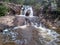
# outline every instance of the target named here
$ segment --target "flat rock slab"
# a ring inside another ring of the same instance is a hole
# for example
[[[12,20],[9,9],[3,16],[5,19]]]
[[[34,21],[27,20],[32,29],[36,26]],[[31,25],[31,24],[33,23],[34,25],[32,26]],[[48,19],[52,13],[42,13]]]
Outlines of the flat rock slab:
[[[0,30],[5,28],[9,26],[13,26],[13,19],[16,17],[12,16],[2,16],[4,17],[0,17]]]

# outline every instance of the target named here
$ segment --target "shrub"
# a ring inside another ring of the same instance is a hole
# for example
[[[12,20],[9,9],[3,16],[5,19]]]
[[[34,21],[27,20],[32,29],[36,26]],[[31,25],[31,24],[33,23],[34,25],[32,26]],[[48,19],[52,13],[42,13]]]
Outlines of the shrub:
[[[4,16],[8,11],[8,8],[6,6],[2,5],[0,5],[0,16]]]

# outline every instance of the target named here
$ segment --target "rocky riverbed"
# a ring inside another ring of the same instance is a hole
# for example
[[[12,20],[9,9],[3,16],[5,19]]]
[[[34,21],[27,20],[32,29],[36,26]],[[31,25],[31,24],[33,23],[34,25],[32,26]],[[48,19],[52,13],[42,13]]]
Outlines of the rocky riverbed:
[[[0,45],[60,45],[60,34],[59,33],[60,33],[60,27],[58,26],[59,24],[57,21],[55,24],[48,20],[46,21],[46,19],[43,18],[43,20],[41,16],[40,17],[39,16],[33,14],[33,10],[31,6],[23,6],[22,8],[25,8],[25,10],[24,11],[21,11],[21,14],[20,13],[18,14],[15,10],[16,14],[12,15],[9,14],[10,15],[2,16],[2,17],[0,17]],[[13,10],[13,9],[12,10]],[[18,10],[18,9],[17,9]],[[19,11],[18,11],[19,12]]]

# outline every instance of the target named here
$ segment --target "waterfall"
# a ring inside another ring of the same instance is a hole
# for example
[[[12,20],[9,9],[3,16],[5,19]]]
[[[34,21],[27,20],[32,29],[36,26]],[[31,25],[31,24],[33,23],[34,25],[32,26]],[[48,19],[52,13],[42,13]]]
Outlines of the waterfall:
[[[48,29],[40,23],[41,24],[39,24],[36,22],[34,26],[34,23],[31,21],[31,23],[33,23],[32,25],[37,28],[42,30],[40,30],[40,33],[43,33],[39,35],[42,35],[43,38],[47,38],[51,38],[50,41],[49,41],[44,40],[43,42],[47,43],[45,44],[48,45],[59,45],[55,43],[55,40],[58,40],[57,37],[60,36],[58,33],[53,30],[49,29]],[[36,16],[33,16],[33,11],[32,7],[27,6],[24,12],[25,13],[24,16],[28,10],[30,10],[30,14],[29,17],[33,17],[30,19],[33,20],[32,18],[34,18]],[[37,25],[38,25],[40,26],[38,28]],[[43,40],[39,40],[41,41]],[[44,43],[43,45],[45,45]],[[37,18],[35,18],[35,19],[36,19]],[[48,36],[49,37],[47,37],[47,36]]]
[[[36,16],[33,16],[33,10],[31,6],[24,6],[22,7],[22,11],[21,14],[19,16],[23,16],[28,19],[32,24],[31,25],[34,26],[34,27],[39,29],[39,31],[40,32],[39,35],[41,35],[43,38],[42,38],[43,40],[41,40],[41,38],[39,38],[40,42],[44,45],[58,45],[55,41],[58,40],[60,41],[57,37],[60,36],[58,33],[50,29],[47,29],[45,26],[42,25],[41,22],[38,23],[38,21],[37,20],[38,18]],[[14,27],[14,29],[18,29],[18,28],[25,28],[26,27],[26,24],[22,26]],[[26,12],[29,10],[30,10],[30,13],[29,16],[26,16]],[[16,35],[14,36],[15,33],[14,34],[12,34],[13,32],[11,34],[13,39],[14,38],[13,40],[15,39]],[[20,42],[21,43],[21,41],[20,40],[15,41],[19,43]],[[4,32],[8,32],[7,29],[4,30]],[[49,39],[49,41],[46,41],[46,39],[48,40]],[[25,23],[27,23],[26,21]],[[4,35],[5,33],[3,33]],[[38,26],[38,25],[40,25]],[[40,23],[40,24],[39,24]],[[7,33],[8,34],[8,33]]]
[[[23,6],[22,9],[21,15],[25,15],[26,16],[27,11],[31,11],[30,12],[29,16],[32,17],[33,15],[33,10],[31,6]]]

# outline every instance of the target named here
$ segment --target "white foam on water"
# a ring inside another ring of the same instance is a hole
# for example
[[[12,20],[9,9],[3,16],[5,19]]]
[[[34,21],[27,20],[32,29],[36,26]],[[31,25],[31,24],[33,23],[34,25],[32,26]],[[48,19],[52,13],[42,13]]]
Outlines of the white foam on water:
[[[21,17],[27,17],[24,15],[15,15]]]
[[[6,32],[9,30],[7,29],[3,30]]]
[[[22,28],[23,29],[27,27],[27,25],[23,25],[25,26],[19,26],[13,28],[15,29]]]

